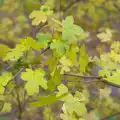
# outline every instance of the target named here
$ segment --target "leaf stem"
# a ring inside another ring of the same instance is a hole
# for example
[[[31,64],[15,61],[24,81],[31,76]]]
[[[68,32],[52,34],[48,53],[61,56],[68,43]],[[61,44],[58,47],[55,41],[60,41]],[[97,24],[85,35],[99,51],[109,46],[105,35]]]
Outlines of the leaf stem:
[[[61,26],[63,26],[61,22],[53,18],[52,19],[53,21]]]

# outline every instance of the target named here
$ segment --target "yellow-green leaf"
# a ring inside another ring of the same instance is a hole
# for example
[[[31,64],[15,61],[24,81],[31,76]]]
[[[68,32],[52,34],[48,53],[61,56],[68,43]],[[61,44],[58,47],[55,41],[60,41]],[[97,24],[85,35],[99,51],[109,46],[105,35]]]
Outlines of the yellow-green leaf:
[[[41,23],[45,23],[47,21],[47,17],[46,14],[42,11],[38,10],[34,10],[30,15],[29,17],[34,20],[32,20],[32,25],[36,25],[36,26],[40,24]]]

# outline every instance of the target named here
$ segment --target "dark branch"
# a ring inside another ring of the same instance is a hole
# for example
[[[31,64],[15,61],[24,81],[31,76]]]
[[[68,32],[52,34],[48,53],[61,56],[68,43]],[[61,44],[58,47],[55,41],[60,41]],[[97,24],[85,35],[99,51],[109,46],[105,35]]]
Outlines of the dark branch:
[[[41,55],[43,54],[50,49],[50,46],[48,47],[39,54]]]
[[[101,79],[103,77],[95,76],[84,76],[77,74],[70,73],[66,73],[63,75],[75,76],[76,77],[80,77],[86,79]]]
[[[22,120],[22,108],[20,100],[20,97],[18,91],[16,91],[17,97],[18,107],[19,111],[18,120]]]
[[[63,75],[73,76],[82,78],[87,79],[98,79],[96,80],[82,81],[83,80],[79,81],[74,81],[77,82],[94,82],[99,81],[104,83],[110,86],[111,86],[115,87],[120,88],[120,85],[119,85],[106,81],[104,77],[96,76],[84,76],[76,74],[70,73],[66,73]]]

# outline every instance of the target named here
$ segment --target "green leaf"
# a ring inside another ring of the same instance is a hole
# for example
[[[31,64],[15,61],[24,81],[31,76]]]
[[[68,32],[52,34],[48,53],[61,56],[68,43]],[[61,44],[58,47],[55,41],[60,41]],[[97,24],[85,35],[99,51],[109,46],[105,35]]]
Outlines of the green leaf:
[[[77,101],[75,102],[65,102],[64,104],[69,114],[73,114],[75,111],[77,114],[77,115],[81,116],[87,112],[86,108],[84,103],[81,103]]]
[[[73,95],[69,94],[67,95],[60,100],[65,101],[63,105],[63,108],[62,108],[64,112],[68,112],[71,116],[74,112],[79,116],[81,116],[87,112],[87,110],[85,106],[85,103],[80,102],[80,99],[77,98],[72,96]]]
[[[37,35],[37,42],[40,43],[41,48],[45,48],[43,49],[47,48],[50,41],[52,37],[50,34],[40,33],[38,34]]]
[[[34,71],[30,69],[26,69],[26,72],[22,72],[21,74],[21,78],[26,81],[27,81],[26,86],[25,84],[25,88],[30,96],[31,95],[32,95],[39,92],[39,86],[40,86],[45,89],[47,89],[47,82],[44,78],[45,73],[42,69],[38,68],[40,69],[35,69]]]
[[[2,44],[0,44],[0,50],[1,48],[0,52],[0,56],[1,58],[5,57],[6,53],[11,49],[6,45]]]
[[[27,90],[28,95],[32,95],[38,93],[39,93],[39,85],[37,81],[36,81],[30,80],[32,81],[27,82],[25,86],[26,92]]]
[[[18,44],[15,48],[9,50],[7,54],[6,55],[3,60],[6,61],[8,60],[13,61],[17,61],[22,55],[23,57],[23,51],[24,53],[25,49],[23,46]]]
[[[47,85],[48,83],[48,90],[53,91],[55,90],[57,86],[61,84],[62,77],[61,79],[60,69],[55,69],[55,71],[53,71],[51,76],[50,79],[49,78]]]
[[[50,48],[54,50],[55,49],[58,54],[59,55],[63,55],[67,49],[68,47],[68,45],[65,41],[61,40],[53,40],[52,44],[51,42]]]
[[[4,88],[5,90],[4,86],[6,86],[11,79],[12,81],[12,73],[8,72],[4,73],[3,73],[1,77],[0,75],[0,94],[3,94],[4,92]]]
[[[110,76],[106,76],[108,77],[104,79],[110,82],[114,83],[118,85],[120,85],[120,79],[119,81],[120,75],[114,75]]]
[[[120,85],[120,79],[119,81],[120,75],[120,69],[118,69],[114,72],[112,72],[112,75],[107,75],[105,79],[104,77],[104,79],[115,84]]]
[[[63,22],[63,26],[62,39],[64,40],[73,41],[77,41],[82,34],[84,34],[84,32],[82,28],[74,24],[73,25],[74,21],[72,16],[68,16]]]
[[[86,73],[84,72],[86,72],[86,68],[88,64],[88,56],[85,50],[85,46],[83,45],[80,49],[80,55],[79,60],[80,68],[80,72]]]
[[[77,61],[77,52],[79,51],[79,47],[78,49],[77,45],[72,45],[72,47],[67,51],[66,56],[68,56],[72,62],[72,63],[76,63]]]
[[[12,80],[12,73],[10,72],[5,72],[7,73],[3,73],[1,77],[0,75],[0,84],[4,86],[8,84],[7,83],[11,80]]]
[[[53,37],[49,34],[41,33],[38,33],[37,36],[38,41],[41,42],[46,41],[51,39]]]
[[[31,48],[36,50],[40,50],[41,47],[39,43],[37,42],[35,41],[37,40],[32,39],[34,38],[28,37],[25,39],[20,39],[20,44],[24,46],[24,49],[29,51],[30,49]]]
[[[45,106],[43,105],[51,104],[56,102],[68,94],[65,93],[57,97],[55,92],[54,94],[53,94],[46,96],[41,96],[37,97],[37,101],[36,102],[32,102],[31,105],[38,107]]]
[[[51,72],[55,71],[56,67],[58,63],[58,60],[60,60],[56,57],[50,56],[50,59],[49,57],[47,63],[49,66],[49,71]]]
[[[66,93],[68,93],[68,88],[63,84],[62,84],[58,86],[58,89],[59,91],[56,96],[58,97]]]
[[[20,43],[16,45],[16,47],[12,49],[10,49],[4,58],[4,61],[9,60],[13,61],[17,61],[19,58],[23,56],[24,52],[31,50],[29,49],[34,49],[39,51],[41,47],[39,42],[38,44],[33,38],[29,37],[25,38],[27,39],[20,39]]]

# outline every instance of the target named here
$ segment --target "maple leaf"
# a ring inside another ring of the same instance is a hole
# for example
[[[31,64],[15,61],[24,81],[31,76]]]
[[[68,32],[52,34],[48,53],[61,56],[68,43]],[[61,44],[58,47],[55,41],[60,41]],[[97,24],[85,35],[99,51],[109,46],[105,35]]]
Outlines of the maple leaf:
[[[25,84],[25,88],[30,96],[31,95],[32,95],[39,92],[39,86],[40,86],[45,89],[47,89],[47,81],[45,80],[44,79],[45,72],[41,69],[37,69],[33,71],[34,70],[28,69],[26,69],[26,72],[22,72],[21,77],[23,80],[27,81],[26,86]]]
[[[80,116],[86,113],[86,111],[87,111],[84,103],[80,102],[80,99],[77,98],[72,96],[73,95],[69,94],[67,95],[60,100],[64,101],[63,107],[63,111],[66,113],[67,111],[71,116],[75,111],[79,117]]]
[[[42,11],[38,10],[34,10],[30,15],[29,17],[32,19],[33,17],[32,25],[36,25],[36,26],[40,24],[41,23],[45,23],[47,21],[47,17],[45,13]]]
[[[31,48],[36,50],[40,50],[41,46],[40,43],[36,42],[33,38],[29,37],[25,38],[27,39],[20,39],[20,43],[16,45],[16,47],[12,49],[9,49],[9,50],[4,58],[4,61],[9,60],[13,61],[17,61],[22,55],[23,57],[23,53],[26,51],[29,51]]]
[[[98,34],[97,36],[100,40],[101,38],[102,43],[103,42],[111,41],[112,37],[112,30],[108,29],[106,29],[106,31]]]
[[[41,48],[39,43],[37,42],[35,41],[37,40],[32,39],[34,38],[28,37],[25,39],[20,39],[20,43],[23,47],[25,50],[29,51],[30,49],[31,48],[36,50],[40,50],[40,48]]]
[[[3,60],[6,61],[6,60],[17,61],[22,55],[23,57],[23,51],[24,53],[25,49],[23,45],[18,44],[17,46],[16,44],[16,47],[12,49],[9,50]]]
[[[72,16],[69,16],[63,21],[62,25],[63,23],[63,27],[62,38],[63,40],[74,41],[78,41],[76,40],[80,38],[79,37],[83,35],[84,33],[83,29],[81,27],[74,24],[73,25],[74,21]]]

